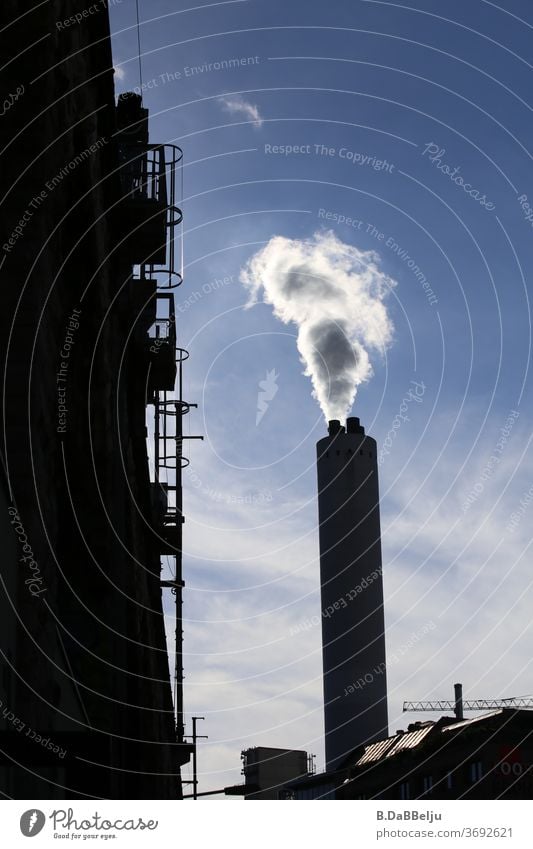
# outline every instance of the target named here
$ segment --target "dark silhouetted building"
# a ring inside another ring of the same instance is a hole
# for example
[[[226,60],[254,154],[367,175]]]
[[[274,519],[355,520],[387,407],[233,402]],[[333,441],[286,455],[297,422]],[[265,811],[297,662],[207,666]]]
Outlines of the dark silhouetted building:
[[[460,722],[445,716],[437,722],[418,722],[409,726],[407,730],[355,750],[336,771],[316,775],[291,783],[288,788],[294,799],[393,800],[494,799],[531,799],[533,792],[533,711],[504,708]]]
[[[3,0],[0,17],[3,64],[2,91],[17,94],[1,119],[2,141],[0,158],[1,238],[0,332],[2,389],[0,508],[1,581],[0,588],[0,791],[12,798],[175,798],[181,796],[180,767],[191,754],[174,713],[163,615],[160,554],[179,551],[182,519],[173,484],[156,487],[148,469],[146,415],[174,385],[176,373],[175,332],[172,296],[157,289],[162,270],[169,286],[180,281],[171,266],[169,234],[180,210],[170,210],[169,160],[161,146],[148,144],[147,115],[135,95],[116,106],[107,7],[75,24],[64,22],[81,9],[79,2],[35,3]]]
[[[241,757],[243,761],[243,773],[245,777],[245,784],[243,791],[244,799],[257,800],[277,800],[286,798],[284,784],[308,774],[309,760],[307,752],[298,750],[289,750],[267,747],[255,747],[242,752]]]

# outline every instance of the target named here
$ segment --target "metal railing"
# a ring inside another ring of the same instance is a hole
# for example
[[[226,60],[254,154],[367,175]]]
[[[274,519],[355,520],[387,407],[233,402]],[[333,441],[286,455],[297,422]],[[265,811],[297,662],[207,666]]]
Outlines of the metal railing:
[[[183,417],[197,404],[190,404],[182,399],[183,375],[183,364],[190,355],[185,349],[176,347],[177,383],[175,392],[157,391],[153,399],[154,407],[154,483],[165,495],[165,508],[159,531],[162,550],[167,559],[170,578],[161,582],[162,587],[170,589],[175,598],[176,620],[174,681],[174,696],[176,715],[177,742],[184,743],[185,735],[183,712],[182,605],[182,592],[184,585],[182,571],[183,547],[182,543],[184,518],[183,509],[182,470],[190,463],[183,453],[183,439],[204,439],[200,436],[183,436]]]
[[[148,333],[150,360],[147,403],[154,406],[154,460],[153,477],[156,527],[162,564],[161,589],[170,589],[175,601],[175,633],[174,696],[176,739],[182,750],[181,762],[185,764],[193,747],[186,742],[183,708],[182,602],[183,598],[182,555],[183,522],[182,469],[190,462],[183,454],[183,439],[203,439],[203,437],[183,437],[183,417],[195,406],[182,399],[183,364],[190,354],[178,346],[173,289],[183,282],[183,244],[181,203],[183,198],[183,152],[175,145],[148,144],[142,145],[124,142],[119,146],[121,187],[127,218],[128,239],[127,248],[134,257],[134,279],[156,281],[156,318]]]
[[[164,144],[135,145],[123,142],[119,147],[121,188],[123,199],[130,208],[136,210],[136,217],[130,233],[132,241],[143,229],[150,228],[151,240],[156,242],[148,253],[144,262],[137,263],[139,277],[157,277],[159,289],[173,289],[180,285],[183,279],[183,237],[180,225],[183,219],[181,206],[183,198],[183,152],[179,146]],[[152,261],[153,254],[164,256],[164,261]]]

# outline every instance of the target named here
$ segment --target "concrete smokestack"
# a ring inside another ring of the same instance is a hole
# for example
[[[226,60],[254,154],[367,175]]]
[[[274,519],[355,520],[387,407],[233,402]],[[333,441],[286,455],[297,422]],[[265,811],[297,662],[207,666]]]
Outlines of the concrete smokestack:
[[[327,769],[335,768],[354,748],[388,736],[382,569],[376,440],[366,436],[358,418],[348,418],[346,430],[336,421],[329,422],[329,435],[318,442],[317,451],[320,558],[325,716],[325,740]]]

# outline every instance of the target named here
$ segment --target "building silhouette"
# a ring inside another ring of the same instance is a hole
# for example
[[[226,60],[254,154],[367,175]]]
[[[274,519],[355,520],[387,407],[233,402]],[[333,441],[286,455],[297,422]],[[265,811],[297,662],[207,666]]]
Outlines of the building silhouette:
[[[444,717],[437,721],[417,722],[391,736],[354,750],[336,770],[309,776],[286,785],[287,797],[293,799],[383,800],[506,799],[530,799],[533,791],[533,712],[528,710],[501,708],[466,720]]]
[[[177,612],[181,605],[181,510],[178,436],[185,405],[173,399],[176,362],[172,289],[181,279],[174,266],[174,231],[182,216],[173,196],[179,151],[148,143],[147,114],[135,95],[116,104],[107,7],[75,24],[64,24],[80,7],[74,2],[35,4],[5,0],[0,11],[2,54],[11,58],[2,71],[2,90],[19,94],[2,118],[0,174],[2,228],[0,308],[2,391],[0,506],[1,579],[0,584],[0,791],[12,798],[181,798],[180,766],[189,760],[191,748],[184,739],[181,693],[181,612],[176,620],[175,700],[173,704],[161,595],[173,591]],[[173,416],[175,430],[158,435],[159,465],[150,469],[147,451],[146,406],[157,431]],[[176,558],[175,572],[162,582],[161,556]]]

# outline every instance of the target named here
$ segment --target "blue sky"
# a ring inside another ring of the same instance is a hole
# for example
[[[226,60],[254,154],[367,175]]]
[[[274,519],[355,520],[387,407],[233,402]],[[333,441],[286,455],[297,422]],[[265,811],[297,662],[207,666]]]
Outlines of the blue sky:
[[[186,474],[185,649],[187,713],[207,716],[202,732],[210,735],[200,754],[201,790],[239,782],[240,750],[257,744],[304,748],[323,760],[320,627],[298,627],[320,612],[314,443],[325,434],[325,424],[296,348],[297,326],[280,322],[267,303],[244,309],[249,295],[238,278],[248,260],[275,236],[304,241],[327,227],[345,244],[379,253],[381,270],[397,282],[386,304],[395,329],[393,342],[383,354],[372,353],[373,378],[359,388],[353,411],[382,446],[414,381],[424,386],[421,402],[412,402],[380,467],[391,731],[407,724],[400,707],[404,698],[451,697],[454,680],[463,680],[466,697],[500,697],[533,693],[529,638],[532,488],[529,272],[533,262],[533,236],[527,203],[533,205],[531,63],[532,12],[526,0],[457,2],[412,0],[412,5],[354,0],[271,2],[264,0],[192,5],[140,1],[144,103],[151,111],[151,141],[176,143],[184,148],[185,282],[176,295],[179,341],[192,352],[186,374],[186,397],[200,405],[186,426],[206,437],[204,444],[190,443],[191,466]],[[126,0],[111,7],[118,92],[139,87],[135,3]],[[277,391],[256,426],[259,385],[274,369]],[[430,301],[421,274],[436,297]]]

